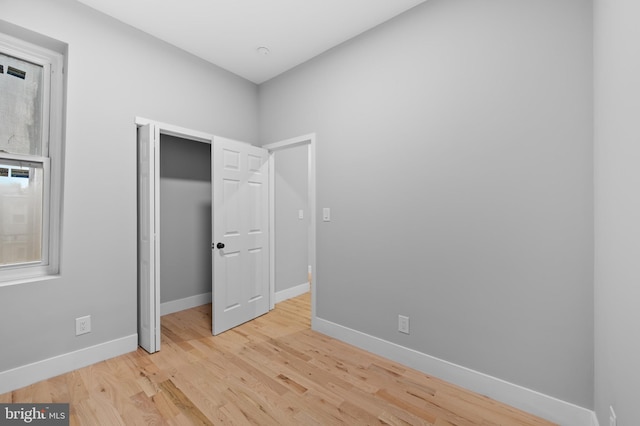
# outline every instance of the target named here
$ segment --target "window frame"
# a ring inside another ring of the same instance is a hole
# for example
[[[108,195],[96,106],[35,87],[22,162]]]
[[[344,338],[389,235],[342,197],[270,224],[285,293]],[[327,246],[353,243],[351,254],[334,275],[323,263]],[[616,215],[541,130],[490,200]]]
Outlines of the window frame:
[[[41,164],[44,172],[43,181],[42,232],[41,261],[29,262],[0,266],[0,287],[30,281],[57,277],[60,272],[60,250],[62,190],[62,171],[64,68],[64,56],[57,52],[16,38],[0,32],[0,53],[43,66],[42,145],[40,155],[19,154],[0,152],[0,160],[19,161]]]

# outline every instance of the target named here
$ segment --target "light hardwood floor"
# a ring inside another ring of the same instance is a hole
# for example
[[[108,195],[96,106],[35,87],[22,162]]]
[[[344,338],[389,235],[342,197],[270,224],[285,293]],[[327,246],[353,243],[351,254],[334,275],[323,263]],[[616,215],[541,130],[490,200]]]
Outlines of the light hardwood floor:
[[[374,355],[310,330],[310,300],[307,294],[279,304],[268,314],[216,337],[211,336],[211,304],[162,317],[162,350],[152,356],[141,350],[74,371],[0,396],[0,402],[70,402],[70,425],[164,425],[213,424],[292,425],[379,424],[402,425],[551,425],[551,423]]]

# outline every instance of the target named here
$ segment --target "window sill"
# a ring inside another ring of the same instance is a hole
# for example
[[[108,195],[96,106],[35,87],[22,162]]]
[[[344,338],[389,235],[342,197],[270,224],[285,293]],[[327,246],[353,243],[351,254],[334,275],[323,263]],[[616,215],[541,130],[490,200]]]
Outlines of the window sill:
[[[16,285],[32,283],[36,283],[37,282],[53,280],[61,278],[61,274],[54,274],[50,275],[35,276],[22,278],[11,279],[6,281],[0,281],[0,288],[5,287]]]

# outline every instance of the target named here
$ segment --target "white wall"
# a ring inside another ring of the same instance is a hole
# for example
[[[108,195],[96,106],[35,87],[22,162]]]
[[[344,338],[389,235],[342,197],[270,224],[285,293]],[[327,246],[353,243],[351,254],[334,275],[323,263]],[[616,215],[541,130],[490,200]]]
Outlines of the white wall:
[[[640,375],[640,311],[637,304],[640,299],[640,126],[640,56],[638,46],[640,31],[637,18],[640,14],[640,3],[636,1],[616,0],[595,0],[595,206],[595,227],[596,247],[595,270],[595,407],[601,425],[609,425],[609,406],[613,406],[618,418],[618,425],[640,425],[640,406],[638,402]]]
[[[318,210],[330,206],[333,220],[317,225],[317,313],[320,318],[588,408],[593,407],[593,278],[592,77],[591,2],[584,0],[514,2],[510,0],[430,0],[401,16],[259,87],[261,140],[274,141],[316,131],[317,137]],[[398,313],[410,316],[411,335],[397,333]]]
[[[56,39],[68,44],[67,96],[61,278],[53,280],[0,288],[0,372],[55,356],[133,335],[136,331],[136,135],[134,119],[139,116],[249,142],[257,142],[257,89],[255,85],[92,10],[72,0],[0,0],[1,19]],[[85,315],[92,315],[92,332],[76,338],[74,318]],[[0,22],[0,30],[8,28]]]

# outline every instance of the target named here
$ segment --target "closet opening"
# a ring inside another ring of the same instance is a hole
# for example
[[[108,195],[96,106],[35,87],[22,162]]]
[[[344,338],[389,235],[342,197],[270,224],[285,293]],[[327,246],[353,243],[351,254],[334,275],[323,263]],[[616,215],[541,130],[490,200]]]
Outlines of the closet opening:
[[[212,262],[211,253],[212,213],[211,166],[211,144],[201,142],[164,134],[160,134],[160,168],[159,173],[160,181],[160,277],[160,316],[165,315],[211,302]]]

